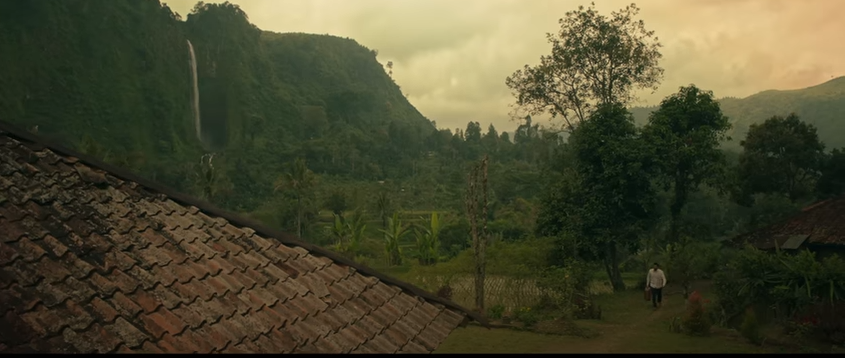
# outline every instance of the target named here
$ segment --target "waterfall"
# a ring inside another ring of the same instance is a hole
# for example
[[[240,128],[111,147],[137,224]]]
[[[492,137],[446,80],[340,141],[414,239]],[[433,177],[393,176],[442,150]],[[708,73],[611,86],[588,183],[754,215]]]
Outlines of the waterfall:
[[[201,130],[201,128],[199,98],[198,83],[197,66],[195,54],[193,47],[189,39],[187,42],[190,54],[190,63],[192,74],[192,83],[193,87],[192,100],[192,107],[197,138],[202,144],[203,140]]]

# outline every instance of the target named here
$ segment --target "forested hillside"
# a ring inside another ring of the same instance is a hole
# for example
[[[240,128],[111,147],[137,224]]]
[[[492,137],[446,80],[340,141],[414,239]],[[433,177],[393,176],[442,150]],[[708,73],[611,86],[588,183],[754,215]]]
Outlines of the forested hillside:
[[[819,137],[828,148],[839,148],[845,146],[845,77],[840,77],[822,84],[804,89],[779,91],[775,90],[764,91],[745,98],[723,98],[719,100],[722,110],[729,118],[733,126],[729,132],[733,140],[725,143],[725,148],[733,150],[739,150],[739,141],[745,137],[751,124],[760,123],[774,115],[785,116],[794,112],[807,123],[813,125],[818,129]],[[640,125],[646,123],[650,113],[657,109],[657,106],[632,108],[631,111]]]
[[[68,1],[32,1],[0,4],[0,114],[4,120],[38,129],[39,134],[58,137],[70,143],[108,152],[108,158],[183,189],[192,185],[186,165],[198,163],[204,151],[195,134],[190,104],[191,78],[187,40],[191,40],[197,56],[203,133],[208,151],[220,153],[214,163],[226,170],[227,180],[239,185],[230,203],[254,208],[252,197],[267,195],[284,164],[299,154],[306,157],[312,170],[329,174],[359,174],[366,172],[373,180],[409,174],[402,160],[410,160],[435,127],[410,105],[376,59],[376,52],[359,45],[353,40],[321,35],[266,33],[249,23],[246,15],[233,5],[200,4],[184,21],[156,0],[103,2],[72,0]]]
[[[807,304],[809,297],[828,297],[845,292],[842,260],[817,265],[799,255],[770,260],[722,246],[727,240],[796,213],[812,203],[845,194],[845,77],[803,90],[762,92],[744,99],[717,99],[712,91],[691,84],[666,97],[658,108],[627,108],[636,92],[659,87],[664,73],[657,34],[647,29],[634,3],[605,17],[593,5],[562,13],[560,32],[547,37],[553,49],[536,63],[517,69],[501,83],[511,89],[522,120],[505,129],[473,122],[455,131],[439,128],[410,105],[377,52],[350,39],[298,33],[270,33],[255,27],[237,5],[199,3],[183,18],[157,0],[30,0],[0,2],[0,119],[62,143],[110,163],[336,251],[360,263],[371,265],[485,314],[512,317],[526,328],[543,320],[557,324],[573,318],[596,318],[595,294],[610,291],[626,296],[627,288],[643,289],[644,270],[659,261],[686,296],[699,279],[716,279],[723,315],[738,315],[754,302]],[[567,117],[566,132],[537,124],[529,115]],[[192,49],[196,63],[199,110],[195,109]],[[770,277],[778,280],[747,281],[747,277]],[[749,284],[767,291],[742,292]],[[781,296],[783,301],[760,301]],[[802,282],[822,283],[811,288]]]
[[[184,19],[156,0],[122,1],[48,0],[42,1],[0,2],[0,118],[52,138],[186,192],[203,197],[230,210],[252,213],[269,222],[291,228],[295,198],[280,187],[295,158],[302,158],[319,178],[317,188],[306,193],[304,221],[312,222],[330,198],[349,209],[364,207],[372,211],[375,190],[390,192],[392,209],[461,208],[466,163],[488,152],[494,158],[490,170],[502,179],[490,182],[497,197],[506,204],[518,197],[530,199],[539,191],[537,164],[549,156],[556,138],[548,135],[544,142],[539,126],[529,123],[515,124],[510,135],[471,122],[465,131],[439,130],[409,103],[377,58],[377,52],[351,40],[327,35],[269,33],[256,28],[235,4],[199,4]],[[191,105],[192,81],[188,40],[196,54],[202,131],[197,136]]]

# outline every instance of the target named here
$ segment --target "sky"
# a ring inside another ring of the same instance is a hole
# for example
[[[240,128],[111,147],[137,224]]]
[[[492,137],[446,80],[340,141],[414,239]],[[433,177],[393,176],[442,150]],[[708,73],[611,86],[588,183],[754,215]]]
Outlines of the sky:
[[[485,129],[491,122],[501,131],[511,131],[516,125],[508,114],[514,99],[504,79],[523,66],[537,64],[541,56],[551,53],[545,34],[559,30],[558,20],[568,11],[589,5],[589,1],[571,0],[231,0],[247,13],[252,23],[266,31],[328,34],[351,38],[371,49],[378,49],[378,62],[394,61],[394,78],[413,105],[441,128],[465,128],[469,121],[479,121]],[[655,105],[682,86],[692,84],[714,92],[717,97],[744,97],[769,89],[798,89],[822,83],[845,74],[845,0],[640,0],[635,2],[641,10],[639,16],[649,30],[654,30],[662,45],[664,78],[658,91],[639,93],[640,105]],[[599,0],[596,5],[598,12],[607,15],[628,5],[632,0]],[[196,0],[162,0],[183,17],[190,12]]]

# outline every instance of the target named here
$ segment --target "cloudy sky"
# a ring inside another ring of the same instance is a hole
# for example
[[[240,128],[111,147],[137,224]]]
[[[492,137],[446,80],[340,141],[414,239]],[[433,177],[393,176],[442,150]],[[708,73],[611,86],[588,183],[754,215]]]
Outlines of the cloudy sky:
[[[504,83],[505,78],[524,65],[537,63],[540,56],[551,52],[544,34],[558,31],[558,20],[568,11],[590,2],[581,0],[230,0],[240,6],[260,29],[278,32],[307,32],[353,38],[363,45],[378,50],[380,63],[394,61],[394,77],[412,103],[427,117],[448,128],[465,127],[468,121],[480,121],[485,128],[491,122],[500,130],[512,130],[515,125],[507,114],[513,97]],[[744,97],[767,89],[794,89],[815,85],[845,74],[845,0],[639,0],[640,17],[664,44],[662,66],[666,69],[663,83],[657,93],[640,93],[641,104],[655,104],[680,86],[692,83],[715,92],[717,97],[731,96]],[[596,0],[598,9],[603,15],[624,7],[633,0]],[[163,0],[184,17],[197,1],[191,0]]]

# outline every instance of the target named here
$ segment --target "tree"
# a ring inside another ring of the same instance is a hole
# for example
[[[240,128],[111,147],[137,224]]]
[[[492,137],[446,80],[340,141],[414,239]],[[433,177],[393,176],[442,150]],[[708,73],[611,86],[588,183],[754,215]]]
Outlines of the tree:
[[[614,290],[619,291],[625,288],[619,267],[623,250],[633,251],[640,243],[639,236],[653,224],[656,196],[645,165],[649,157],[648,149],[637,133],[631,114],[620,104],[599,105],[595,112],[573,132],[564,156],[563,167],[557,168],[560,175],[542,200],[540,216],[538,220],[538,234],[557,237],[576,236],[579,255],[585,259],[602,261]]]
[[[486,273],[486,248],[489,240],[488,223],[488,183],[487,179],[488,169],[488,157],[485,155],[479,164],[473,166],[468,176],[465,203],[466,212],[470,225],[470,231],[475,259],[475,298],[476,308],[483,313],[484,307],[484,285]]]
[[[374,207],[379,217],[382,221],[382,230],[386,230],[388,225],[388,220],[392,214],[393,206],[388,195],[386,191],[380,191],[377,195],[375,200]]]
[[[331,234],[335,241],[335,250],[342,253],[347,251],[348,246],[347,240],[349,235],[349,228],[344,221],[340,215],[336,214],[334,216],[334,222],[331,228]]]
[[[348,207],[347,199],[347,195],[341,191],[333,191],[329,196],[324,204],[326,208],[332,211],[334,215],[338,216],[342,218],[343,217],[343,213]]]
[[[822,197],[831,197],[840,195],[845,193],[845,148],[840,149],[834,149],[826,159],[823,167],[821,176],[818,181],[816,191]]]
[[[481,127],[479,122],[469,122],[466,129],[465,134],[465,142],[469,142],[474,144],[479,143],[482,137],[482,132]]]
[[[679,92],[664,99],[658,110],[651,115],[643,133],[646,140],[652,147],[658,170],[667,188],[672,187],[673,193],[670,209],[671,223],[669,233],[670,242],[677,242],[679,235],[679,222],[681,211],[688,201],[690,193],[695,192],[703,181],[715,178],[724,163],[724,156],[719,146],[730,126],[727,117],[722,114],[719,104],[710,91],[703,91],[694,86],[681,87]]]
[[[388,226],[387,230],[381,230],[384,234],[384,247],[387,258],[387,262],[389,266],[402,264],[402,252],[400,246],[401,239],[408,233],[408,227],[404,225],[399,217],[399,213],[395,212],[392,217],[388,219]]]
[[[432,265],[437,262],[440,250],[440,242],[439,238],[441,229],[441,222],[437,212],[432,212],[430,219],[427,226],[418,226],[415,230],[418,258],[420,265]]]
[[[820,141],[815,127],[802,121],[793,113],[786,117],[774,116],[761,124],[752,124],[745,139],[739,144],[744,148],[739,158],[738,175],[740,190],[739,203],[750,204],[750,196],[759,193],[765,194],[780,193],[787,195],[793,202],[802,199],[812,192],[816,181],[820,177],[824,156],[824,145]]]
[[[199,193],[199,197],[205,200],[212,201],[218,201],[222,195],[231,189],[231,184],[225,174],[225,171],[215,167],[213,163],[214,154],[206,154],[201,157],[199,164],[194,168],[193,172],[194,176],[193,181],[194,186]]]
[[[305,160],[301,158],[297,158],[294,162],[289,171],[279,178],[274,185],[274,191],[284,190],[292,195],[296,201],[296,231],[298,236],[302,237],[302,223],[306,202],[312,194],[311,189],[316,185],[316,178],[313,172],[307,168]]]
[[[334,222],[330,230],[333,238],[335,239],[335,247],[336,251],[346,254],[353,258],[356,256],[360,249],[360,244],[362,243],[366,226],[364,222],[363,213],[357,210],[350,220],[345,220],[339,215],[335,214],[334,218]]]
[[[360,250],[360,246],[364,239],[364,233],[367,226],[364,221],[364,213],[357,209],[353,214],[351,220],[347,221],[347,224],[349,236],[349,244],[345,251],[353,256],[357,255]]]
[[[492,122],[488,127],[487,133],[483,136],[481,140],[485,151],[494,153],[498,152],[498,145],[500,140],[499,135]]]
[[[559,20],[561,27],[557,35],[547,34],[548,41],[552,46],[552,54],[541,57],[539,65],[532,67],[526,66],[506,79],[506,83],[516,97],[517,112],[522,111],[532,114],[548,113],[555,117],[561,116],[570,131],[579,122],[589,117],[590,113],[600,104],[619,103],[624,105],[635,99],[633,89],[657,89],[664,70],[658,66],[661,45],[653,31],[646,30],[643,20],[634,20],[640,9],[634,4],[612,13],[610,17],[599,15],[593,3],[589,8],[579,7],[577,11],[567,12],[564,18]]]

